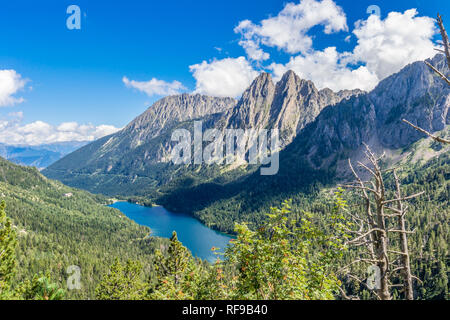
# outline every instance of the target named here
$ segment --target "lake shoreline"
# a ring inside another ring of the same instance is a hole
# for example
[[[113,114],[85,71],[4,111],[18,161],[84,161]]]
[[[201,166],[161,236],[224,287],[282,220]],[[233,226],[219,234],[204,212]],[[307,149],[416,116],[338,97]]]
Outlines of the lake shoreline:
[[[227,236],[234,237],[236,236],[236,233],[230,233],[220,230],[214,226],[210,226],[206,225],[207,224],[192,213],[188,212],[182,212],[173,208],[168,208],[162,205],[157,204],[153,203],[152,204],[151,206],[144,204],[146,203],[141,203],[137,201],[133,201],[129,199],[127,200],[118,200],[115,202],[126,202],[131,203],[145,207],[149,208],[160,207],[165,208],[163,209],[168,210],[173,213],[178,214],[188,215],[197,220],[205,226],[215,231]]]
[[[189,214],[173,212],[168,210],[164,207],[154,205],[150,207],[128,201],[122,200],[109,205],[109,207],[114,208],[138,225],[144,226],[150,228],[150,237],[171,238],[173,231],[177,232],[178,238],[192,253],[193,257],[198,257],[212,263],[219,257],[211,250],[213,247],[220,248],[219,253],[224,254],[226,249],[235,236],[226,234],[209,227],[204,224],[198,219]]]

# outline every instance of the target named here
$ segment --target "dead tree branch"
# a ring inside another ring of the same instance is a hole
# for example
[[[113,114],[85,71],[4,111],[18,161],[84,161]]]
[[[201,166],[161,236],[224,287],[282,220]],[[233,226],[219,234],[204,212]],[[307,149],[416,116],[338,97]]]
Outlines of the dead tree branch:
[[[420,132],[421,132],[432,138],[434,140],[438,142],[446,144],[450,144],[450,140],[444,139],[434,135],[427,131],[419,127],[414,125],[408,121],[404,119],[403,118],[403,122],[407,123],[409,125]]]
[[[450,46],[448,36],[444,26],[442,17],[438,12],[437,19],[437,20],[440,30],[444,47],[444,51],[447,59],[447,64],[450,68]]]
[[[355,178],[354,182],[341,186],[356,191],[364,201],[363,211],[347,212],[351,219],[357,222],[350,234],[355,235],[345,243],[355,248],[362,248],[361,255],[368,254],[370,259],[357,258],[340,271],[346,271],[347,276],[363,284],[374,293],[377,298],[383,300],[390,300],[392,296],[391,291],[393,287],[404,287],[405,299],[413,299],[412,274],[411,275],[410,258],[408,248],[407,235],[413,232],[406,229],[405,217],[408,207],[405,202],[420,196],[423,192],[411,195],[403,195],[400,186],[400,181],[397,174],[397,167],[390,170],[382,170],[380,164],[383,156],[377,157],[366,144],[366,149],[365,153],[368,165],[358,161],[359,167],[370,174],[372,179],[366,182],[362,180],[349,160],[349,167]],[[379,277],[376,288],[371,289],[355,275],[350,273],[349,268],[358,263],[366,263],[377,267]],[[383,174],[388,174],[393,171],[395,183],[395,195],[388,199],[388,197],[392,192],[386,190]],[[400,271],[401,284],[392,285],[389,280],[393,273]],[[398,238],[400,244],[394,248],[394,238]],[[396,213],[394,214],[386,214],[385,210]],[[397,223],[394,228],[388,226]],[[396,204],[396,206],[388,206],[388,204]],[[394,219],[393,223],[389,219]]]
[[[437,19],[437,23],[439,27],[442,39],[442,43],[445,50],[437,49],[437,51],[444,53],[446,57],[447,63],[447,67],[450,68],[450,45],[448,36],[444,26],[442,17],[438,12]],[[438,137],[423,129],[419,127],[414,125],[407,120],[403,119],[403,121],[415,129],[425,134],[430,137],[434,140],[438,142],[446,144],[450,144],[450,140],[445,139]],[[435,67],[427,61],[423,62],[435,73],[441,78],[450,86],[450,81],[444,73],[440,71]]]
[[[445,75],[432,65],[429,62],[425,61],[425,64],[435,72],[436,74],[450,85],[450,81]]]

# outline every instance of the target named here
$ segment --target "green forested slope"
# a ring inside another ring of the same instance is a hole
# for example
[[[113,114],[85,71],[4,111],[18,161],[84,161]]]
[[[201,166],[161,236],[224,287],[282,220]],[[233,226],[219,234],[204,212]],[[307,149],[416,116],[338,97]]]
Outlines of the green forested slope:
[[[449,299],[448,269],[449,265],[449,254],[448,249],[450,241],[449,237],[450,209],[449,201],[450,197],[450,154],[447,152],[423,165],[404,166],[403,181],[405,195],[425,190],[425,195],[416,200],[412,203],[408,219],[410,229],[416,231],[409,238],[409,243],[412,254],[411,259],[412,269],[416,276],[424,282],[420,285],[416,283],[418,296],[423,299]]]
[[[152,284],[133,280],[140,269],[134,265],[121,266],[116,264],[111,267],[112,276],[106,273],[97,291],[97,299],[126,299],[130,298],[147,299],[331,299],[341,297],[336,287],[342,283],[342,288],[347,294],[364,299],[375,298],[366,290],[364,285],[350,279],[338,271],[344,266],[361,257],[362,247],[344,246],[344,239],[352,236],[345,231],[346,219],[341,210],[344,206],[352,212],[361,210],[361,203],[352,191],[334,194],[335,188],[323,188],[311,195],[297,195],[292,202],[286,202],[281,209],[273,209],[271,215],[267,216],[260,210],[257,215],[242,216],[242,220],[253,219],[251,230],[246,224],[236,225],[237,238],[233,241],[234,245],[228,249],[224,261],[211,266],[201,266],[190,263],[182,251],[181,245],[172,239],[171,244],[165,255],[158,254],[156,273]],[[408,236],[411,259],[412,273],[421,280],[413,283],[415,299],[449,299],[448,281],[449,203],[450,154],[443,153],[423,164],[408,162],[399,169],[402,182],[402,191],[405,195],[425,191],[425,195],[409,202],[410,210],[407,217],[408,229],[415,231]],[[398,287],[391,287],[392,299],[405,299],[405,293]],[[366,264],[356,264],[353,271],[360,274],[363,280],[367,277]],[[385,178],[387,190],[392,190],[394,182],[388,171]],[[402,284],[402,279],[393,272],[392,284]],[[398,240],[394,235],[390,240],[393,249],[398,245]],[[125,282],[133,285],[124,287]]]
[[[247,263],[250,267],[254,258],[247,258],[250,252],[264,261],[273,259],[273,250],[270,238],[261,237],[261,244],[268,244],[267,257],[261,257],[245,245],[254,233],[241,226],[240,235],[242,241],[236,241],[237,248],[231,250],[224,265],[208,266],[192,262],[182,276],[187,278],[180,284],[172,284],[156,266],[161,259],[160,253],[154,260],[154,248],[166,248],[159,239],[143,240],[148,231],[123,218],[118,211],[103,206],[105,198],[67,187],[59,183],[45,178],[34,169],[17,166],[0,159],[0,196],[7,201],[7,213],[12,218],[17,230],[19,246],[16,256],[19,263],[17,280],[29,279],[36,273],[50,270],[50,276],[64,288],[67,277],[65,270],[70,264],[82,267],[82,292],[68,291],[68,297],[109,299],[113,298],[176,299],[196,298],[201,299],[218,299],[234,297],[243,298],[275,298],[249,295],[254,288],[247,287],[248,277],[257,279],[263,270],[257,269],[248,275],[245,268],[240,268],[243,278],[235,283],[234,273],[228,270],[228,265]],[[424,190],[426,195],[410,203],[411,209],[408,218],[409,229],[414,229],[415,233],[409,236],[412,270],[424,283],[415,282],[415,297],[421,299],[448,299],[448,245],[450,154],[444,153],[424,164],[408,162],[400,170],[404,193],[409,194]],[[293,198],[290,209],[283,212],[296,221],[305,216],[305,211],[309,211],[308,218],[321,231],[307,242],[311,247],[311,253],[323,250],[319,237],[331,237],[335,231],[330,223],[335,215],[333,189],[316,186],[311,193],[283,194],[287,198]],[[127,259],[138,260],[144,269],[135,268],[139,281],[135,278],[134,271],[125,277],[132,276],[134,285],[127,292],[114,290],[117,284],[124,285],[129,280],[120,278],[115,280],[115,275],[108,276],[116,257],[123,261]],[[333,272],[359,254],[357,250],[348,250],[343,256],[332,263],[328,275],[316,274],[320,267],[311,269],[309,276],[330,279],[334,276]],[[252,229],[264,234],[265,228],[255,228],[262,224],[267,225],[267,211],[261,209],[254,215],[239,215],[240,220],[249,221]],[[363,287],[351,282],[343,282],[347,293],[369,298]],[[304,299],[315,298],[309,294],[327,295],[320,298],[333,298],[337,293],[334,281],[333,287],[324,291],[311,291]],[[358,203],[351,193],[344,193],[351,209],[357,210]],[[275,280],[288,285],[287,290],[296,289],[299,284],[285,283],[283,274],[277,274]],[[287,251],[294,259],[303,259],[304,255]],[[403,293],[393,290],[393,298],[401,298]],[[387,187],[391,189],[393,181],[387,176]],[[238,212],[231,204],[227,212]],[[314,290],[308,279],[308,290]],[[111,295],[111,289],[120,296]],[[72,197],[66,197],[66,193],[72,193]],[[98,294],[93,294],[96,286]],[[163,265],[167,265],[169,257]],[[265,203],[263,197],[260,202]]]
[[[415,282],[415,296],[420,299],[449,299],[448,271],[449,261],[448,255],[450,208],[449,204],[450,194],[450,153],[447,151],[427,161],[411,161],[419,154],[428,154],[430,150],[424,147],[430,140],[423,140],[402,152],[411,152],[401,164],[397,164],[404,194],[412,194],[425,191],[425,194],[409,203],[410,209],[407,216],[408,228],[415,231],[409,237],[412,271],[423,283]],[[322,225],[321,229],[330,232],[327,223],[333,207],[332,194],[337,182],[327,178],[326,172],[316,172],[316,177],[309,175],[305,168],[300,165],[298,171],[291,167],[290,174],[302,178],[309,177],[313,180],[306,179],[303,188],[290,188],[295,181],[288,181],[288,172],[280,171],[282,178],[270,186],[256,183],[265,180],[255,176],[231,185],[201,185],[193,189],[181,189],[162,199],[168,201],[167,205],[174,204],[187,204],[187,208],[191,208],[196,216],[209,225],[224,231],[230,231],[235,221],[246,221],[253,230],[263,226],[267,218],[264,213],[269,211],[269,206],[276,206],[284,199],[292,198],[292,211],[297,214],[303,211],[311,212],[318,224]],[[359,201],[348,192],[344,194],[354,210],[360,210]],[[389,190],[395,189],[392,177],[387,174],[386,179]],[[351,251],[345,256],[348,260],[357,257],[360,253]],[[208,190],[209,197],[197,203],[193,200],[203,197],[205,193],[202,189]],[[358,294],[365,289],[361,286],[356,286],[353,293]],[[432,143],[431,147],[437,147]],[[346,288],[351,292],[351,288]]]
[[[129,258],[144,261],[151,260],[153,249],[160,240],[155,238],[144,240],[150,231],[146,228],[139,226],[122,215],[119,211],[105,206],[107,199],[100,196],[95,196],[86,192],[67,187],[60,183],[46,178],[33,168],[18,166],[0,158],[0,200],[6,201],[6,213],[12,220],[18,234],[18,246],[16,254],[18,265],[17,283],[26,279],[30,279],[39,272],[49,272],[62,288],[66,288],[66,280],[70,275],[65,272],[68,266],[75,265],[81,267],[81,277],[82,291],[68,291],[67,298],[92,298],[99,276],[106,271],[117,256],[122,260]]]

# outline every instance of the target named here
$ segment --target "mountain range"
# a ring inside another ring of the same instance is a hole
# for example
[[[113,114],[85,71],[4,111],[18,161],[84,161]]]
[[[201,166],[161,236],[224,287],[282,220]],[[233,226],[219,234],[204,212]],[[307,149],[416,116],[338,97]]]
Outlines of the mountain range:
[[[12,162],[20,165],[33,166],[41,170],[70,153],[87,144],[89,142],[79,142],[75,141],[73,142],[65,142],[32,146],[23,145],[19,146],[0,144],[0,156]]]
[[[309,192],[349,177],[347,159],[363,160],[363,145],[367,144],[377,153],[385,152],[387,165],[403,161],[413,154],[415,161],[437,157],[448,149],[433,149],[430,143],[421,149],[418,141],[425,136],[402,122],[403,118],[429,131],[448,136],[450,89],[421,60],[409,65],[382,81],[370,93],[359,90],[334,92],[329,89],[318,90],[313,82],[302,79],[290,70],[276,84],[269,73],[260,74],[238,100],[185,94],[163,98],[119,132],[93,142],[66,156],[42,171],[47,177],[59,180],[68,185],[107,195],[138,196],[153,200],[174,210],[193,213],[205,222],[205,216],[214,215],[209,224],[237,209],[232,203],[238,203],[238,217],[245,216],[290,195]],[[259,175],[256,165],[174,165],[168,158],[175,143],[170,140],[173,130],[183,128],[192,131],[194,120],[202,120],[204,128],[215,128],[221,130],[229,128],[279,129],[282,149],[280,153],[280,170],[277,175],[266,177]],[[428,61],[444,73],[448,73],[443,55],[438,55]],[[256,199],[265,199],[256,205]]]
[[[194,120],[202,120],[205,128],[216,128],[222,130],[230,128],[279,129],[282,147],[287,146],[304,127],[309,123],[328,105],[335,104],[351,96],[362,94],[360,90],[334,92],[328,89],[318,90],[312,82],[300,79],[294,72],[289,71],[275,85],[270,74],[263,73],[255,79],[239,101],[229,98],[220,98],[186,94],[166,97],[157,102],[118,133],[98,140],[80,149],[57,162],[43,173],[47,176],[61,180],[65,183],[95,192],[110,194],[133,194],[135,190],[159,187],[174,179],[172,172],[181,170],[171,165],[169,156],[174,145],[171,141],[171,135],[174,129],[184,128],[192,132]],[[221,177],[224,168],[203,168],[200,175],[205,176],[203,170],[207,170],[207,177]],[[231,165],[226,171],[235,169]]]
[[[154,280],[156,275],[151,265],[160,255],[155,250],[169,247],[169,240],[149,236],[149,230],[127,218],[123,213],[106,206],[119,198],[148,205],[158,203],[172,211],[192,214],[209,227],[232,234],[237,222],[246,222],[251,230],[263,230],[269,211],[287,199],[291,199],[289,217],[298,220],[304,214],[324,230],[330,227],[329,218],[334,215],[336,184],[351,177],[347,161],[364,161],[365,143],[377,154],[384,152],[383,167],[396,166],[402,189],[407,195],[425,191],[425,195],[408,202],[407,225],[414,231],[409,238],[412,271],[422,280],[414,286],[417,299],[448,299],[448,281],[447,277],[450,158],[450,148],[418,132],[401,120],[407,120],[437,135],[448,138],[449,134],[450,89],[421,62],[416,62],[384,80],[371,93],[358,90],[336,92],[326,89],[318,90],[312,82],[300,78],[290,70],[275,84],[270,74],[264,73],[257,77],[239,100],[184,94],[161,99],[119,132],[88,144],[65,156],[41,172],[32,167],[16,165],[0,157],[0,195],[17,236],[17,281],[24,281],[45,270],[61,284],[71,278],[68,267],[81,268],[81,290],[69,290],[67,298],[90,299],[97,297],[96,289],[110,273],[117,258],[125,260],[131,259],[145,266],[143,277]],[[271,176],[260,175],[259,165],[241,164],[172,164],[169,155],[175,145],[170,136],[175,129],[186,129],[192,133],[194,122],[201,120],[205,129],[215,128],[221,131],[231,128],[279,129],[280,133],[279,172]],[[2,153],[17,161],[41,165],[77,146],[69,143],[34,147],[1,146]],[[428,61],[444,73],[445,67],[444,57],[439,55]],[[352,209],[359,206],[352,192],[344,192],[344,199]],[[387,194],[391,193],[396,181],[386,173]],[[364,290],[350,283],[343,286],[354,293]],[[346,259],[358,254],[355,249],[345,253]],[[96,195],[80,189],[92,190]],[[49,157],[40,156],[47,151]]]

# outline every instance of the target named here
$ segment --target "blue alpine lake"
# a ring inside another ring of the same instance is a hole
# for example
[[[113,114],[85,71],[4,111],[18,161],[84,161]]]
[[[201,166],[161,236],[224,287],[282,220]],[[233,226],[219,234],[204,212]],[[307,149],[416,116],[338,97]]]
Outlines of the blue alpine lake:
[[[147,207],[127,202],[117,202],[109,206],[119,210],[130,219],[141,225],[151,228],[151,235],[166,238],[171,238],[173,230],[177,232],[178,239],[191,251],[194,256],[213,262],[217,259],[217,255],[210,249],[213,247],[220,249],[216,251],[223,253],[232,237],[228,235],[212,230],[190,215],[178,213],[173,213],[160,206],[152,207]]]

